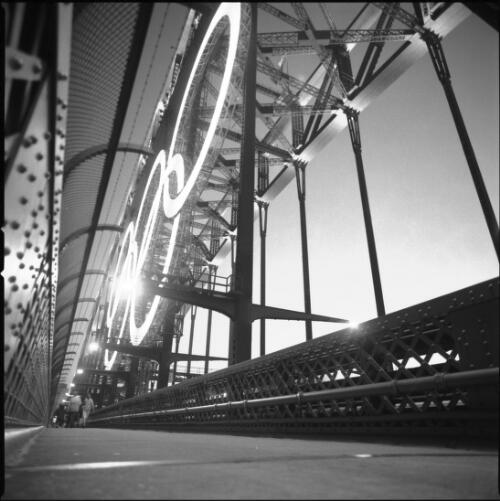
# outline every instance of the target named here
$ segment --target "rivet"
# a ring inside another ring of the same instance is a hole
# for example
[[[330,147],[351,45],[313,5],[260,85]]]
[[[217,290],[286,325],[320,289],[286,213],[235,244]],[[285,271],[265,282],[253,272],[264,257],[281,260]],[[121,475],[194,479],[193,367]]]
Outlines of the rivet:
[[[38,191],[37,194],[38,197],[42,197],[44,194],[44,192],[42,191]]]
[[[10,308],[6,308],[5,310],[5,314],[8,315],[9,315],[13,312],[12,311]]]
[[[43,154],[41,153],[37,153],[36,155],[36,159],[39,161],[43,159]]]
[[[28,284],[25,284],[21,287],[24,289],[28,289],[29,285],[28,287]]]
[[[27,167],[22,164],[19,164],[17,167],[17,171],[22,174],[23,173],[25,173],[27,169]]]
[[[15,230],[19,228],[20,226],[20,224],[16,221],[12,221],[10,224],[11,228]]]
[[[19,259],[22,259],[24,257],[24,253],[22,252],[17,252],[16,255]]]
[[[10,283],[14,283],[16,280],[16,276],[10,276],[8,280]]]
[[[39,213],[35,210],[32,210],[31,213],[32,217],[36,217],[38,214]]]
[[[4,344],[4,352],[6,352],[10,350],[10,346],[6,344]]]
[[[19,200],[19,202],[21,205],[25,205],[28,201],[25,197],[21,197]]]
[[[27,241],[26,244],[25,244],[28,249],[32,247],[34,245],[29,241]]]
[[[51,173],[48,172],[44,173],[44,177],[47,179],[49,179],[51,175],[49,174]]]
[[[38,253],[40,250],[41,249],[37,246],[35,246],[34,251]]]
[[[30,182],[34,182],[36,180],[36,176],[33,174],[29,174],[28,177],[28,181]]]
[[[43,135],[44,139],[49,140],[50,140],[52,136],[50,132],[45,132]]]
[[[37,229],[39,225],[38,224],[36,221],[32,223],[32,227],[35,229]]]
[[[20,270],[21,269],[24,269],[25,265],[25,264],[21,262],[19,265]]]
[[[27,230],[27,231],[24,232],[24,236],[28,238],[30,236],[31,232]]]
[[[40,211],[43,211],[44,210],[44,206],[40,204],[38,207],[39,212]]]
[[[11,290],[15,292],[16,291],[20,288],[16,285],[18,284],[14,284],[11,288]]]
[[[5,256],[10,255],[10,248],[6,247],[4,249],[4,254]]]

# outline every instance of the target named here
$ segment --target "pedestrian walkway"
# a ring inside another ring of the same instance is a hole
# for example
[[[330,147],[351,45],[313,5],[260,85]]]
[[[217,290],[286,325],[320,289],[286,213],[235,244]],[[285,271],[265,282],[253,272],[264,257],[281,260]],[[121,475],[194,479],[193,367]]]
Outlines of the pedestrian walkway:
[[[6,438],[5,490],[2,499],[498,499],[498,450],[488,447],[461,447],[391,444],[372,441],[335,440],[331,439],[259,437],[179,432],[82,428],[38,428],[23,443],[9,448],[12,438]]]

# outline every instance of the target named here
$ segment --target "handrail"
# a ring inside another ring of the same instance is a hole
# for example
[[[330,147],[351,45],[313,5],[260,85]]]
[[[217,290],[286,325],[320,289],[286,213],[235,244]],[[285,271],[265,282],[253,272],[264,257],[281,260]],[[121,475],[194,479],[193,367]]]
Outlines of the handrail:
[[[450,374],[439,373],[432,376],[389,382],[369,384],[346,388],[340,388],[309,392],[299,392],[295,394],[271,397],[220,403],[199,406],[124,414],[92,419],[93,423],[116,419],[140,417],[183,414],[188,413],[214,411],[222,411],[232,409],[242,409],[271,405],[281,405],[285,404],[311,402],[319,400],[374,396],[381,395],[399,395],[421,390],[446,389],[462,385],[499,384],[500,369],[496,368],[481,369]]]

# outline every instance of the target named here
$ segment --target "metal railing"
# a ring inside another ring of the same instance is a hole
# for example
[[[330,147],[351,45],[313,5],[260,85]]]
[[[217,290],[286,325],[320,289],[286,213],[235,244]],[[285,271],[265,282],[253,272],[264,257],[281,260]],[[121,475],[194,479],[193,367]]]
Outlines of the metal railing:
[[[182,429],[269,431],[376,433],[401,433],[496,434],[498,420],[498,278],[364,323],[356,329],[346,329],[252,360],[248,361],[156,391],[145,396],[132,398],[98,411],[91,419],[92,426]]]

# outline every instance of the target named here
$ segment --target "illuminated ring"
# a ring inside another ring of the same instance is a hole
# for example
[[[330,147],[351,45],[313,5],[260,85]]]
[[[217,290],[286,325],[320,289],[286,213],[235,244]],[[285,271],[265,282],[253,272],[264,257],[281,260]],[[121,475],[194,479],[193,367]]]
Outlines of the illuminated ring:
[[[177,168],[184,170],[184,162],[180,162],[177,155],[183,160],[180,154],[173,155],[178,132],[191,85],[201,58],[211,35],[218,23],[224,16],[228,16],[230,27],[229,44],[225,67],[219,93],[212,118],[200,153],[187,181],[175,198],[171,198],[169,191],[165,190],[163,194],[163,206],[166,217],[171,218],[177,215],[183,206],[193,187],[201,170],[217,127],[229,86],[238,44],[241,13],[241,7],[239,3],[221,3],[212,20],[199,50],[187,84],[185,92],[176,121],[167,163],[167,176]]]
[[[174,219],[162,275],[168,273],[173,255],[180,221],[180,211],[184,205],[200,173],[218,124],[229,86],[237,50],[241,13],[240,4],[222,3],[213,17],[196,58],[179,111],[167,160],[164,149],[159,152],[149,176],[136,221],[137,227],[131,222],[124,237],[128,237],[130,230],[131,240],[123,266],[129,273],[123,276],[135,283],[138,279],[148,252],[161,201],[164,213],[168,219]],[[173,154],[184,110],[196,71],[211,34],[223,16],[228,16],[230,27],[229,46],[226,61],[226,65],[213,115],[199,156],[186,183],[184,183],[184,162],[181,154]],[[126,323],[127,315],[129,315],[130,337],[132,345],[139,345],[150,327],[156,313],[161,297],[156,295],[141,326],[137,326],[135,321],[136,291],[134,287],[128,297],[124,318],[120,330],[119,339],[122,337]],[[158,166],[160,167],[160,179],[147,220],[139,248],[136,240],[138,227],[152,180]],[[107,324],[110,329],[122,296],[114,290],[111,297],[111,313],[107,318]],[[170,175],[176,173],[178,192],[175,198],[171,198],[169,187]],[[111,360],[106,359],[108,350],[105,350],[105,362],[110,369],[116,357],[115,351]],[[118,267],[124,245],[120,252]]]
[[[125,272],[128,274],[129,280],[132,275],[134,263],[134,258],[136,254],[136,245],[135,241],[132,241],[132,248],[130,249],[124,264]],[[130,308],[131,299],[131,295],[128,295],[125,310],[122,320],[119,334],[118,339],[122,338],[126,326]],[[109,350],[105,349],[104,354],[104,360],[105,370],[110,370],[112,367],[116,359],[117,353],[118,352],[114,351],[111,359],[108,359]],[[111,326],[116,313],[116,309],[111,319]],[[133,229],[133,223],[132,226]]]
[[[105,370],[111,370],[112,367],[116,359],[117,351],[114,351],[110,360],[108,357],[109,350],[105,348],[104,355],[104,362]],[[118,339],[121,339],[123,335],[125,327],[127,324],[127,317],[129,313],[130,309],[130,298],[128,298],[122,323],[119,334]]]
[[[154,177],[159,166],[160,178],[156,192],[154,196],[152,205],[150,209],[144,230],[140,249],[138,251],[133,271],[133,282],[137,283],[148,251],[161,202],[161,193],[165,186],[165,151],[161,150],[157,156],[150,173],[144,192],[136,221],[139,223],[147,196]],[[160,296],[155,296],[149,311],[146,316],[142,324],[138,327],[135,321],[136,301],[136,291],[134,287],[131,294],[130,325],[130,338],[133,345],[139,345],[150,327],[156,313],[160,300]],[[169,250],[175,242],[175,238],[172,244],[172,234],[169,243]],[[136,231],[138,230],[138,225]]]
[[[115,272],[112,283],[111,292],[109,299],[109,306],[107,312],[106,325],[108,329],[110,329],[121,298],[121,291],[117,290],[118,284],[124,280],[131,279],[130,274],[127,277],[127,268],[130,273],[129,264],[130,258],[133,262],[133,256],[131,257],[131,249],[133,251],[135,234],[133,222],[130,222],[122,239],[122,245],[120,249],[116,266]],[[129,240],[127,248],[127,254],[123,260],[123,264],[121,262],[126,246],[127,239]]]

